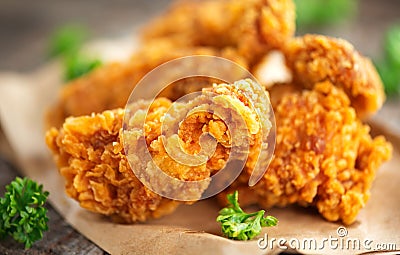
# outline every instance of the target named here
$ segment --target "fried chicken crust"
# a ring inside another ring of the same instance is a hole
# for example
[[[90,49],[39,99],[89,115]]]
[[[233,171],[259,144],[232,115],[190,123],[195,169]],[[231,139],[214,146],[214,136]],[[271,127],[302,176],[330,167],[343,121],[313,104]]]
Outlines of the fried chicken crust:
[[[273,206],[284,206],[295,203],[305,206],[315,206],[323,217],[330,221],[341,221],[346,224],[350,224],[354,222],[358,213],[365,205],[370,195],[371,184],[374,179],[379,166],[391,156],[392,146],[381,135],[372,139],[369,133],[370,129],[357,118],[355,110],[351,107],[349,98],[342,90],[329,82],[325,81],[314,85],[312,91],[305,90],[301,92],[287,92],[274,106],[274,113],[276,118],[277,130],[275,154],[266,173],[261,181],[253,187],[247,186],[249,172],[244,174],[225,192],[219,195],[219,200],[224,201],[226,193],[237,189],[241,195],[241,205],[257,203],[264,208],[269,208]]]
[[[106,111],[100,114],[93,114],[89,116],[73,117],[67,118],[61,129],[51,128],[46,134],[46,142],[53,154],[61,175],[66,179],[66,193],[71,197],[79,202],[82,207],[91,211],[110,216],[114,221],[127,223],[131,223],[159,217],[172,212],[181,202],[165,198],[155,193],[142,184],[133,172],[131,167],[138,167],[145,157],[138,156],[138,161],[128,162],[126,152],[132,144],[137,143],[140,138],[134,129],[122,130],[125,110],[120,109]],[[164,98],[157,98],[152,103],[140,101],[129,106],[129,110],[135,110],[133,115],[129,115],[129,123],[140,123],[139,119],[150,104],[145,120],[144,131],[145,141],[154,163],[163,171],[176,179],[188,181],[197,181],[207,179],[212,174],[224,167],[228,159],[232,144],[230,140],[231,133],[225,123],[216,115],[209,111],[193,113],[180,124],[179,131],[180,143],[187,153],[194,154],[198,152],[200,147],[199,141],[202,133],[207,132],[213,136],[217,143],[215,152],[207,162],[197,166],[188,166],[175,161],[168,155],[163,144],[161,129],[163,121],[171,106],[171,100]],[[207,90],[216,93],[230,101],[234,100],[238,111],[245,111],[253,115],[256,110],[246,101],[241,89],[248,89],[246,81],[232,85],[221,84]],[[249,128],[251,134],[245,133],[253,147],[257,145],[254,141],[258,140],[262,128],[253,128],[260,123],[255,119],[245,115],[245,123]],[[196,193],[199,198],[208,186],[201,185],[192,190],[180,190],[179,192],[187,192]],[[226,111],[231,111],[229,106],[220,106],[225,107]],[[155,181],[164,181],[153,176]],[[152,168],[147,168],[145,172],[151,172]],[[128,144],[124,151],[123,143]],[[189,102],[187,106],[193,109]]]
[[[383,86],[379,76],[371,61],[357,52],[351,44],[345,40],[319,35],[306,35],[289,40],[283,51],[286,57],[287,64],[293,73],[294,83],[308,89],[312,89],[315,84],[326,80],[343,89],[349,97],[352,105],[356,110],[358,116],[364,118],[374,113],[382,107],[385,97]]]
[[[155,218],[171,212],[177,207],[179,203],[168,199],[164,199],[143,186],[133,173],[125,156],[121,132],[122,123],[124,112],[121,108],[113,111],[106,111],[101,114],[72,118],[68,118],[61,129],[51,128],[46,135],[46,143],[52,151],[60,173],[66,181],[65,188],[68,195],[79,202],[80,206],[91,211],[110,216],[114,221],[129,223]],[[166,100],[164,104],[170,104]]]
[[[258,60],[260,56],[272,49],[280,49],[288,39],[294,35],[295,25],[295,8],[292,0],[218,0],[195,1],[176,1],[165,14],[157,18],[145,27],[143,38],[144,42],[166,38],[173,41],[177,47],[188,46],[209,46],[220,49],[225,48],[231,48],[239,55],[244,57],[251,66]]]

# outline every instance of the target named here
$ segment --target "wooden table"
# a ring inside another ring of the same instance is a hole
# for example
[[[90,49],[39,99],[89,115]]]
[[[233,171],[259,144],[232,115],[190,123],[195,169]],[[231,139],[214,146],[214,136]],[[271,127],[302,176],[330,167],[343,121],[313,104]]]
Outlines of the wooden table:
[[[0,0],[0,57],[0,70],[11,70],[26,71],[46,61],[45,55],[47,38],[54,28],[65,23],[74,22],[84,24],[91,30],[94,37],[115,36],[126,34],[132,26],[143,21],[166,6],[169,0],[143,1],[112,1],[104,0],[71,2],[67,1],[37,0],[34,4],[27,4],[21,1]],[[359,15],[346,27],[332,27],[327,30],[314,30],[319,32],[345,38],[351,41],[360,51],[369,56],[378,57],[381,51],[381,38],[387,26],[397,20],[400,24],[400,2],[395,0],[378,1],[374,0],[362,0],[360,4]],[[11,238],[0,241],[0,254],[108,254],[69,226],[51,206],[47,204],[49,220],[49,231],[45,233],[44,238],[28,250],[24,250],[23,245],[15,243]],[[18,170],[12,163],[14,157],[12,151],[0,129],[0,195],[4,194],[5,186],[19,174]],[[397,118],[400,119],[400,103],[399,99],[395,99],[385,106],[384,111],[397,113]]]

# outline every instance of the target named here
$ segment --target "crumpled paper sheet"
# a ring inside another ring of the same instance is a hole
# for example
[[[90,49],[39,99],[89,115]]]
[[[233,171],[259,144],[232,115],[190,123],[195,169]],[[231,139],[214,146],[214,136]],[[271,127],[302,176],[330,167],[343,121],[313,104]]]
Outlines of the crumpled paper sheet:
[[[60,63],[53,62],[28,74],[10,73],[0,73],[0,119],[2,127],[14,151],[25,174],[43,184],[45,189],[50,191],[49,199],[54,208],[76,229],[103,249],[112,254],[244,254],[277,254],[283,251],[298,252],[308,254],[361,254],[373,250],[360,249],[347,249],[343,245],[331,250],[329,242],[323,242],[324,238],[336,238],[340,241],[337,230],[342,224],[328,222],[321,218],[314,209],[294,206],[286,208],[273,208],[267,212],[280,220],[278,226],[264,229],[260,245],[269,245],[263,249],[258,248],[258,239],[251,241],[232,241],[220,236],[220,227],[215,220],[220,208],[214,199],[199,202],[191,206],[180,206],[176,212],[163,218],[140,224],[128,225],[114,224],[105,217],[87,211],[79,207],[77,203],[65,195],[63,181],[58,172],[44,143],[43,116],[45,108],[56,99],[61,80]],[[400,250],[400,150],[400,135],[385,131],[385,126],[379,124],[383,128],[378,132],[386,132],[395,149],[392,160],[382,166],[374,183],[370,200],[353,225],[346,227],[347,233],[343,240],[354,239],[374,241],[370,245],[372,249],[378,244],[383,243],[395,244],[399,254]],[[303,249],[287,250],[277,247],[279,238],[286,238],[286,247],[290,242],[295,245],[296,238],[301,242],[301,246],[311,238],[315,239],[318,247],[310,247],[309,242]],[[109,54],[117,49],[122,49],[115,40],[112,44],[97,43],[97,51],[111,58],[124,54]],[[272,239],[276,240],[271,244]]]

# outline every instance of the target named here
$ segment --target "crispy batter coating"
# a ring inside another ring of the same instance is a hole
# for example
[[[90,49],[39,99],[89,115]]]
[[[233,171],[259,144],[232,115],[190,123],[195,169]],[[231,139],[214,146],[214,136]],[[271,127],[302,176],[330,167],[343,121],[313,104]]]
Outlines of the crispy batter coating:
[[[46,133],[46,143],[52,151],[60,172],[66,181],[66,192],[69,196],[78,201],[83,208],[109,216],[116,222],[129,222],[144,221],[149,218],[155,218],[171,212],[178,206],[178,202],[163,198],[144,187],[132,172],[125,155],[121,133],[122,123],[124,112],[121,108],[113,111],[106,111],[100,114],[67,119],[60,130],[53,128]],[[165,101],[166,106],[170,103]]]
[[[371,61],[356,51],[351,44],[344,40],[318,35],[307,35],[295,38],[288,42],[284,50],[288,66],[293,72],[294,82],[300,86],[311,89],[317,83],[327,80],[344,89],[344,90],[351,100],[351,104],[356,110],[358,116],[363,117],[370,115],[380,109],[385,99],[385,96],[382,83]]]
[[[228,49],[219,50],[205,47],[179,48],[175,48],[172,41],[166,40],[158,40],[157,42],[149,43],[143,48],[134,54],[127,63],[111,63],[97,69],[87,75],[72,81],[64,86],[60,92],[59,98],[54,106],[49,109],[46,116],[46,127],[60,127],[68,116],[76,116],[87,115],[93,113],[99,113],[106,110],[124,107],[135,85],[149,72],[156,67],[168,61],[173,59],[190,55],[205,55],[220,56],[236,62],[246,67],[246,62],[241,58]],[[176,91],[165,91],[163,96],[174,98],[177,94]]]
[[[255,63],[259,57],[272,49],[280,49],[288,39],[294,35],[295,25],[295,8],[292,0],[219,0],[191,1],[178,1],[163,15],[156,19],[145,28],[143,37],[145,42],[162,38],[168,38],[174,42],[177,47],[186,46],[209,46],[217,48],[231,48],[235,50],[237,54],[244,57],[251,65]]]
[[[332,221],[340,220],[347,225],[354,222],[358,213],[365,205],[369,197],[371,184],[380,165],[391,157],[392,146],[381,136],[372,139],[369,133],[370,128],[362,123],[357,117],[355,111],[350,105],[350,101],[345,93],[340,89],[326,81],[314,85],[312,91],[289,92],[281,97],[274,107],[277,126],[277,137],[274,157],[264,177],[258,184],[251,188],[247,186],[249,172],[243,175],[230,188],[228,192],[237,189],[242,193],[241,204],[249,204],[258,202],[261,207],[268,208],[274,206],[284,206],[295,203],[305,206],[315,206],[325,219]],[[224,200],[225,194],[221,194],[219,199]]]
[[[122,130],[125,110],[117,109],[87,116],[67,118],[61,129],[51,128],[46,135],[46,143],[53,153],[60,172],[66,181],[66,191],[68,195],[78,201],[82,207],[95,212],[110,216],[114,221],[129,223],[155,218],[172,212],[181,202],[168,199],[156,194],[143,185],[134,174],[130,167],[137,167],[146,158],[139,155],[138,160],[128,163],[123,144],[124,142],[130,146],[140,139],[135,129]],[[230,140],[230,133],[226,124],[218,118],[220,117],[209,111],[197,112],[190,115],[179,126],[179,135],[180,143],[187,153],[194,154],[198,152],[200,147],[199,142],[200,135],[205,132],[209,132],[215,138],[217,145],[215,152],[207,162],[197,166],[189,166],[181,164],[172,159],[166,151],[162,142],[161,127],[172,101],[164,98],[158,98],[151,104],[147,115],[142,114],[150,102],[137,102],[130,106],[129,110],[135,110],[133,115],[129,115],[129,123],[141,123],[139,119],[145,115],[144,135],[146,143],[154,163],[170,176],[187,181],[196,181],[206,179],[225,165],[228,159],[232,144]],[[249,112],[249,116],[245,119],[245,123],[249,128],[252,142],[256,140],[260,133],[260,128],[253,128],[259,124],[256,119],[249,117],[256,111],[248,103],[241,93],[241,89],[247,82],[243,82],[232,85],[222,84],[207,90],[218,94],[230,101],[235,100],[237,110]],[[199,186],[196,190],[185,191],[183,188],[180,192],[186,192],[197,193],[199,198],[207,186]],[[230,106],[222,106],[230,113]],[[151,172],[152,168],[147,168],[145,172]],[[190,101],[187,106],[193,108]],[[161,181],[153,176],[155,181]]]

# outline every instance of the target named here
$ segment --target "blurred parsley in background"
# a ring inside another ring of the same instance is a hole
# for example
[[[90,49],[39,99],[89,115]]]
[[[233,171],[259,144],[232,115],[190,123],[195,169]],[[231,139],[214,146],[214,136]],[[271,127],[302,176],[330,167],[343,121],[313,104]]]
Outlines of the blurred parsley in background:
[[[88,31],[81,26],[75,25],[67,25],[57,29],[53,34],[50,39],[49,52],[50,57],[55,57],[65,55],[76,54],[87,38]]]
[[[377,69],[381,77],[385,87],[385,91],[388,96],[400,95],[400,24],[390,27],[386,33],[383,46],[384,48],[383,58],[376,62]]]
[[[98,59],[92,59],[84,57],[81,55],[72,55],[65,59],[65,81],[69,81],[82,76],[87,73],[102,65],[102,62]]]
[[[66,26],[58,28],[50,38],[49,51],[49,57],[61,57],[63,61],[64,67],[64,80],[69,81],[82,76],[98,67],[102,64],[100,60],[96,58],[90,57],[81,52],[81,49],[85,41],[88,37],[88,31],[84,27],[76,25],[66,25]]]
[[[301,29],[305,27],[315,26],[321,26],[333,24],[344,20],[356,14],[358,4],[358,0],[294,0],[296,7],[296,26]]]

